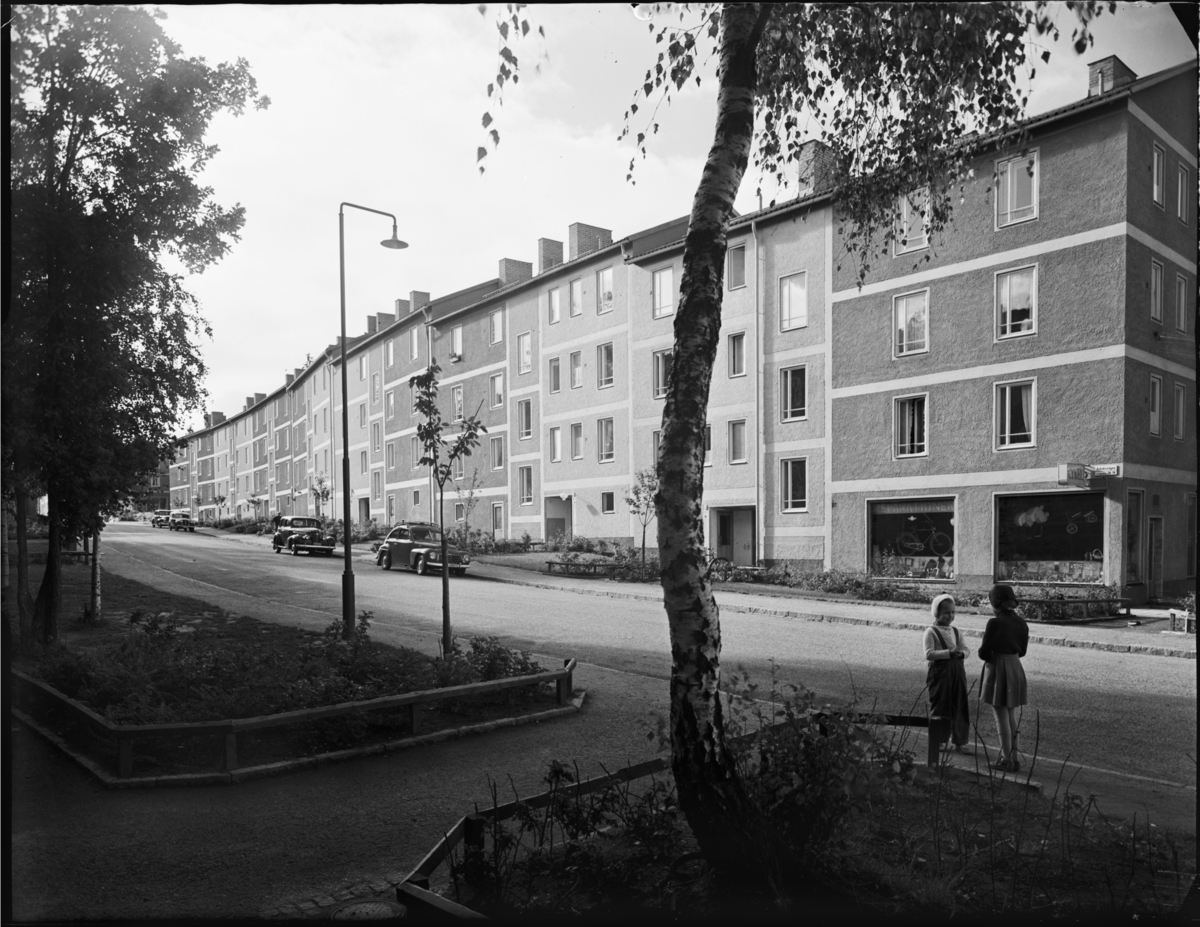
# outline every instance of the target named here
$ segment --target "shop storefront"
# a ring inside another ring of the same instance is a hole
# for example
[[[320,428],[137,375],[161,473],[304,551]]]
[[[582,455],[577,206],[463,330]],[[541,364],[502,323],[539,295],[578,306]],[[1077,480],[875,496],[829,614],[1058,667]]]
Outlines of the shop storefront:
[[[997,496],[995,504],[996,550],[995,577],[998,581],[1039,583],[1102,584],[1104,576],[1105,539],[1104,492],[1058,492]]]
[[[955,576],[955,500],[951,498],[922,498],[868,502],[869,564],[872,575],[918,577],[930,580],[953,580]]]

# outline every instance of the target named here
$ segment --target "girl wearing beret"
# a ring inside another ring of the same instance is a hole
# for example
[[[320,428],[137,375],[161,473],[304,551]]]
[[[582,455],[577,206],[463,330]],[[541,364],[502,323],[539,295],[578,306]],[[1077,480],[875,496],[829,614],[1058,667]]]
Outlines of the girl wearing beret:
[[[1027,622],[1016,613],[1018,603],[1012,586],[996,583],[988,594],[995,616],[988,621],[979,651],[980,658],[985,661],[982,699],[993,707],[1001,743],[1001,753],[993,768],[1016,773],[1020,766],[1017,756],[1017,709],[1027,703],[1027,681],[1020,659],[1026,655],[1029,632]]]

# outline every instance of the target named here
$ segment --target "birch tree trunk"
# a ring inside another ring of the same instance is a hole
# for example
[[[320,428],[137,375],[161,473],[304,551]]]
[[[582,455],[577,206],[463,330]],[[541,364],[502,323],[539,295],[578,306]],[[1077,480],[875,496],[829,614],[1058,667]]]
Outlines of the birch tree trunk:
[[[99,563],[100,530],[98,529],[93,533],[91,561],[91,589],[89,611],[89,619],[93,624],[101,621],[101,579]]]
[[[663,417],[656,503],[661,580],[669,623],[672,655],[671,716],[672,765],[681,807],[707,860],[719,871],[742,881],[778,884],[780,852],[746,796],[727,748],[719,689],[721,640],[718,609],[707,574],[702,513],[704,435],[711,378],[719,341],[727,224],[748,162],[753,131],[756,82],[756,47],[770,10],[763,4],[728,5],[723,7],[719,42],[718,111],[714,138],[693,203],[685,244],[679,308],[674,321],[674,359]]]

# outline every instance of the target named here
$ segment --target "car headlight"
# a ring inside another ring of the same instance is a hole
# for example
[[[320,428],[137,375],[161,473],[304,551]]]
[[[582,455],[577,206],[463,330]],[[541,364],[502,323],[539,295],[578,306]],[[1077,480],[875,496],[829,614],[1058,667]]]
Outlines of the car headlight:
[[[462,564],[466,565],[470,563],[470,559],[467,554],[463,554],[461,558]]]

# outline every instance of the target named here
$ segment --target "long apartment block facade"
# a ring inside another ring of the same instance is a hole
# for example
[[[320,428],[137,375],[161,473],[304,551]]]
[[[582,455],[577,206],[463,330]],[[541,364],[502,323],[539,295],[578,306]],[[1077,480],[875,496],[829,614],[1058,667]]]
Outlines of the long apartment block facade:
[[[1195,64],[1138,79],[1115,57],[1092,64],[1088,97],[1030,122],[1026,146],[981,157],[948,229],[932,242],[920,222],[921,190],[896,205],[905,232],[888,260],[875,260],[861,286],[837,232],[834,176],[814,146],[809,189],[790,202],[737,218],[730,224],[721,338],[709,398],[704,508],[708,545],[731,561],[909,574],[954,587],[982,588],[994,581],[1123,585],[1135,600],[1178,595],[1196,584],[1196,185]],[[499,536],[633,538],[642,528],[623,501],[637,471],[654,465],[672,349],[686,216],[614,241],[610,231],[582,224],[571,225],[566,242],[539,240],[536,265],[504,258],[495,278],[439,299],[413,292],[347,342],[348,396],[340,396],[340,345],[331,345],[272,393],[253,396],[235,417],[213,412],[170,469],[173,498],[213,516],[264,510],[312,514],[318,477],[334,490],[322,509],[338,514],[348,490],[356,520],[436,519],[432,483],[420,460],[409,380],[436,357],[446,421],[477,416],[489,430],[446,496],[446,515]],[[340,486],[342,403],[350,413],[350,486]]]

